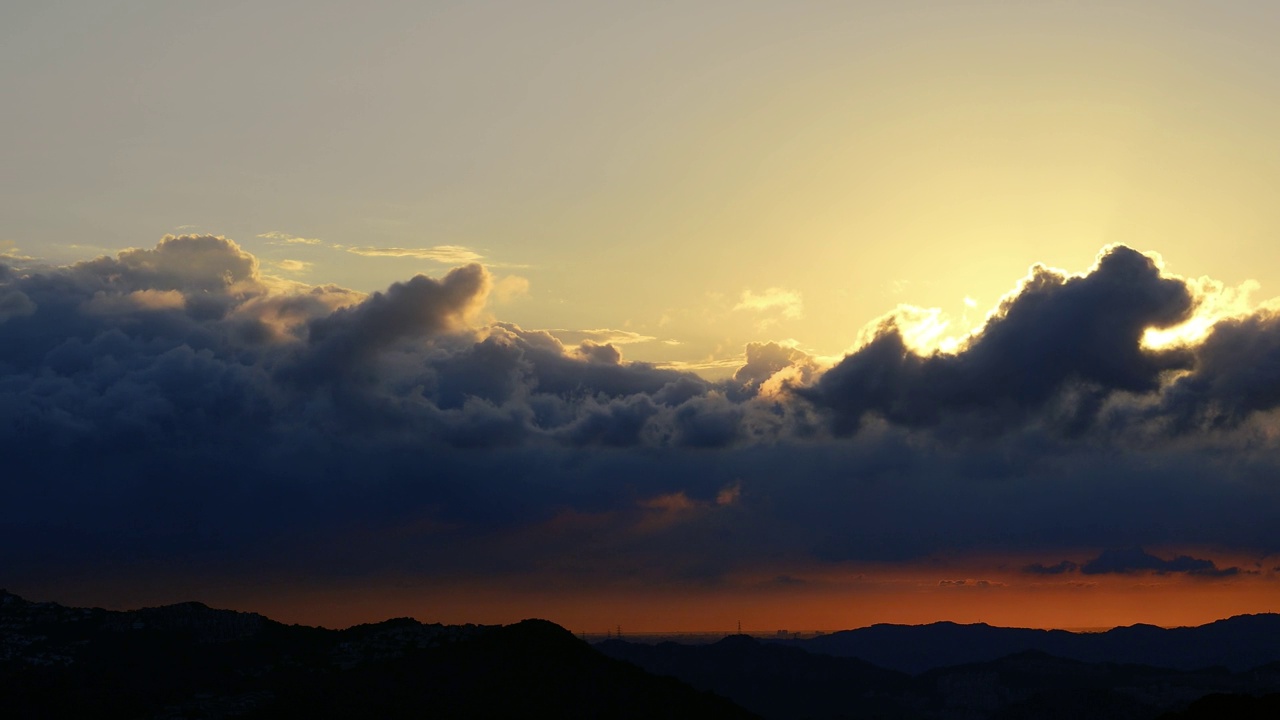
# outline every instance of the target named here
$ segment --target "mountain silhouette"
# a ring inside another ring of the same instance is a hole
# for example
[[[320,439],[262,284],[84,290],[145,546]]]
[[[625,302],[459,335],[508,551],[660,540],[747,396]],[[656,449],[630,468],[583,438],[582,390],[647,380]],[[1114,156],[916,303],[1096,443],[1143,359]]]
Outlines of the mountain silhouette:
[[[197,602],[124,612],[37,603],[0,591],[0,717],[10,720],[62,717],[97,718],[227,718],[618,717],[748,718],[753,716],[729,701],[667,677],[654,677],[631,664],[608,658],[556,624],[530,619],[510,626],[430,625],[404,618],[339,630],[284,625],[255,614],[211,609]]]
[[[1240,615],[1201,626],[1166,629],[1150,625],[1120,627],[1101,633],[1076,633],[1064,631],[993,627],[985,624],[959,624],[944,622],[915,626],[882,624],[800,640],[776,641],[814,652],[843,657],[856,657],[882,667],[917,674],[933,668],[993,660],[1022,651],[1037,651],[1060,657],[1095,663],[1131,663],[1186,670],[1215,666],[1241,671],[1280,660],[1280,614]]]
[[[531,619],[507,626],[425,624],[405,617],[338,630],[281,624],[257,614],[214,609],[195,602],[122,612],[30,602],[0,590],[0,718],[21,720],[52,717],[131,718],[571,717],[614,718],[918,718],[940,720],[1091,718],[1097,720],[1183,720],[1275,717],[1280,695],[1280,654],[1275,615],[1241,616],[1195,628],[1164,629],[1142,625],[1089,634],[942,623],[918,627],[883,625],[800,641],[764,641],[738,634],[708,645],[642,644],[613,639],[591,646],[552,622]],[[814,651],[817,646],[864,653],[869,657],[841,656]]]
[[[915,675],[883,668],[859,659],[805,651],[791,643],[766,642],[745,636],[733,636],[708,645],[682,645],[668,642],[652,646],[612,639],[595,645],[605,654],[633,663],[653,673],[673,676],[699,689],[722,695],[765,718],[872,718],[999,719],[1088,718],[1095,720],[1154,720],[1169,712],[1196,712],[1192,704],[1206,696],[1243,697],[1280,692],[1280,662],[1237,672],[1222,666],[1187,670],[1129,663],[1095,662],[1059,657],[1037,650],[1022,650],[994,659],[933,668]],[[949,624],[908,629],[913,637],[931,629],[968,643],[981,641],[983,633],[1005,629]],[[948,649],[933,635],[932,657],[955,657],[976,652],[972,645]],[[925,657],[904,647],[900,657]],[[1109,638],[1112,644],[1134,633],[1122,633]],[[1137,632],[1143,641],[1155,636],[1144,629]],[[996,632],[1000,640],[1024,635]],[[1226,719],[1235,706],[1228,698]],[[989,652],[994,643],[977,648]]]
[[[745,635],[734,635],[709,645],[685,645],[672,642],[648,645],[610,639],[596,645],[606,655],[631,662],[652,673],[678,678],[697,688],[730,698],[742,706],[767,717],[839,717],[855,708],[866,718],[896,710],[899,699],[913,689],[912,677],[904,673],[883,669],[854,658],[836,658],[807,652],[798,648],[764,643]]]

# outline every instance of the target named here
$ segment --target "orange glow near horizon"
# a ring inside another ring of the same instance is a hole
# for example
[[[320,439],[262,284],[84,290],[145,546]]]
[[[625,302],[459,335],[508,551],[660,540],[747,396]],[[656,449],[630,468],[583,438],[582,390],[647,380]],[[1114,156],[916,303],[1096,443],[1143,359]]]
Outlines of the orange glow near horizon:
[[[397,617],[413,617],[424,623],[463,624],[507,624],[534,617],[551,620],[576,633],[602,634],[619,626],[628,633],[729,632],[739,625],[748,632],[829,632],[878,624],[925,624],[940,621],[1051,629],[1092,630],[1143,623],[1168,627],[1199,625],[1236,615],[1280,611],[1274,558],[1254,559],[1231,577],[1207,577],[1178,574],[1034,575],[995,566],[918,564],[899,567],[830,568],[807,575],[736,578],[714,583],[651,586],[638,581],[580,588],[564,578],[525,578],[506,581],[454,581],[367,579],[347,585],[271,582],[249,583],[194,582],[153,586],[133,580],[99,585],[92,598],[80,590],[61,594],[56,586],[10,589],[33,600],[122,609],[194,600],[216,607],[259,613],[281,622],[339,628]]]
[[[830,590],[745,592],[738,589],[607,590],[580,594],[569,590],[515,591],[499,587],[476,587],[439,593],[420,588],[349,589],[275,593],[234,603],[240,609],[253,610],[283,622],[339,627],[410,615],[423,622],[505,624],[536,616],[551,620],[576,633],[603,633],[619,626],[633,633],[730,631],[738,625],[751,632],[827,632],[879,624],[924,624],[940,621],[1052,629],[1098,629],[1142,623],[1170,627],[1203,624],[1235,615],[1277,611],[1274,579],[1212,580],[1151,576],[1127,576],[1102,580],[1009,584],[949,586],[921,584],[860,592]]]

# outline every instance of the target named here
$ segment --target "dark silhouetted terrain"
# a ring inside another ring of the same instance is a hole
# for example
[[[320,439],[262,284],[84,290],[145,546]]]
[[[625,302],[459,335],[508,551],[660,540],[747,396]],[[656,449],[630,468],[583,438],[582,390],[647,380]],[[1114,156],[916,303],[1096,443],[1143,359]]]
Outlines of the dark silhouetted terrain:
[[[843,657],[855,657],[882,667],[915,674],[934,668],[993,660],[1015,653],[1031,650],[1086,662],[1130,663],[1188,670],[1220,665],[1238,672],[1280,660],[1280,614],[1241,615],[1201,626],[1166,629],[1149,625],[1122,626],[1103,633],[1074,633],[1065,631],[993,627],[983,624],[963,625],[947,622],[916,626],[882,624],[860,629],[843,631],[804,640],[780,641],[814,652]]]
[[[649,645],[611,639],[595,646],[609,656],[631,662],[655,674],[676,677],[694,686],[733,699],[744,707],[768,717],[882,717],[898,717],[902,699],[914,693],[915,683],[908,674],[880,668],[854,658],[838,658],[812,653],[796,648],[764,643],[745,635],[734,635],[709,645],[688,645],[671,642]]]
[[[722,695],[767,718],[857,718],[1014,719],[1027,718],[1155,719],[1172,712],[1199,712],[1193,702],[1214,694],[1232,696],[1219,702],[1231,704],[1238,697],[1280,692],[1280,663],[1237,672],[1221,667],[1186,670],[1145,665],[1079,661],[1035,651],[1017,652],[994,660],[934,668],[914,676],[896,670],[887,670],[857,659],[805,652],[791,645],[764,642],[745,636],[733,636],[712,645],[642,644],[613,640],[596,645],[605,654],[631,662],[651,672],[681,679],[695,687]],[[1226,714],[1214,717],[1232,718],[1232,704]],[[1252,707],[1245,697],[1238,708]],[[976,625],[968,631],[981,633]]]
[[[0,717],[10,720],[45,718],[205,718],[652,717],[743,718],[752,716],[726,700],[606,657],[554,623],[531,619],[511,626],[441,626],[400,619],[338,631],[280,624],[255,614],[216,610],[194,602],[128,612],[63,607],[52,603],[31,603],[0,590]]]
[[[914,718],[942,720],[1090,718],[1094,720],[1182,720],[1280,717],[1280,663],[1274,616],[1244,616],[1200,627],[1165,630],[1144,625],[1091,635],[943,623],[920,627],[878,626],[803,642],[766,642],[738,634],[708,645],[646,644],[609,640],[593,647],[551,622],[530,619],[510,626],[449,626],[398,619],[340,630],[283,625],[256,614],[213,609],[196,602],[124,612],[37,603],[0,591],[0,718],[352,718],[492,717],[711,718]],[[917,669],[913,674],[856,658],[809,651],[818,639],[846,652],[851,646]],[[1033,647],[1038,642],[1072,658]]]
[[[1186,711],[1163,716],[1161,720],[1219,720],[1223,718],[1231,718],[1235,720],[1273,720],[1280,717],[1280,694],[1273,693],[1262,697],[1214,694],[1196,701]]]

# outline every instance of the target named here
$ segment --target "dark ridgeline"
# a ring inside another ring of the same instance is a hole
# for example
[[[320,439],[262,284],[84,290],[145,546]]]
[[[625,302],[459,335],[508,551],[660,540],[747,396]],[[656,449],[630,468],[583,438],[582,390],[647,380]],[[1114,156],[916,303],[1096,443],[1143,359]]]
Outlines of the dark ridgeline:
[[[856,657],[879,666],[917,674],[933,668],[994,660],[1011,654],[1031,650],[1079,661],[1141,664],[1187,670],[1219,665],[1237,672],[1280,660],[1280,614],[1240,615],[1201,626],[1166,629],[1150,625],[1120,627],[1101,633],[1076,633],[1064,631],[993,627],[985,624],[960,625],[949,621],[917,626],[883,624],[801,640],[781,641],[810,651],[844,657]]]
[[[595,644],[605,655],[630,662],[654,674],[672,676],[699,688],[730,698],[742,706],[767,718],[901,717],[901,700],[915,690],[912,678],[904,673],[883,669],[854,658],[837,658],[759,641],[746,635],[732,635],[709,645],[689,645],[672,642],[650,645],[617,640],[608,640]]]
[[[1187,712],[1186,718],[1207,718],[1203,706],[1221,709],[1215,718],[1253,717],[1251,708],[1273,708],[1277,698],[1255,700],[1249,697],[1280,692],[1280,643],[1273,633],[1278,616],[1244,616],[1196,628],[1168,630],[1146,626],[1089,634],[996,628],[980,625],[879,626],[827,636],[829,647],[850,648],[831,641],[855,639],[893,661],[914,663],[913,674],[868,663],[869,658],[838,657],[812,649],[817,640],[772,642],[737,635],[709,645],[658,644],[646,645],[611,639],[595,646],[612,657],[627,660],[651,672],[676,677],[697,688],[720,694],[767,718],[928,718],[966,720],[1035,718],[1153,720],[1175,712]],[[1065,658],[1027,647],[1044,638],[1061,643],[1060,648],[1089,650],[1090,660]],[[1135,656],[1152,658],[1146,665],[1121,659]]]
[[[259,615],[212,609],[196,602],[128,612],[63,607],[52,603],[31,603],[0,590],[0,718],[15,720],[54,718],[352,718],[499,717],[747,718],[752,716],[727,700],[607,657],[553,623],[534,619],[508,626],[442,626],[400,619],[338,631],[280,624]]]
[[[0,590],[0,718],[351,718],[491,717],[712,718],[919,718],[939,720],[1019,719],[1180,720],[1280,717],[1280,648],[1274,615],[1244,616],[1200,627],[1165,630],[1145,625],[1087,634],[993,628],[983,625],[879,626],[817,638],[838,651],[858,647],[895,661],[916,663],[914,673],[814,651],[810,641],[765,642],[739,634],[708,645],[642,644],[610,639],[593,647],[553,623],[534,619],[508,626],[443,626],[402,618],[340,631],[281,624],[255,614],[211,609],[197,602],[120,613],[29,602]],[[1056,651],[1086,655],[1074,659],[1023,645],[1049,642]]]

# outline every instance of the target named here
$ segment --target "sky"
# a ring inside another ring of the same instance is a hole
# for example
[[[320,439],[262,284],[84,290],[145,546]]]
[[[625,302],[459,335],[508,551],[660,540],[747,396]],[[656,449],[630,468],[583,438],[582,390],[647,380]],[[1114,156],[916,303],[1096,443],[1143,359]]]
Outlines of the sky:
[[[1279,233],[1280,125],[1280,10],[1274,3],[954,2],[338,3],[8,2],[0,14],[0,391],[0,586],[37,598],[121,608],[191,599],[334,627],[403,614],[438,622],[508,622],[539,615],[576,630],[813,629],[941,620],[1049,627],[1201,623],[1238,613],[1273,611],[1280,589],[1280,415]]]

